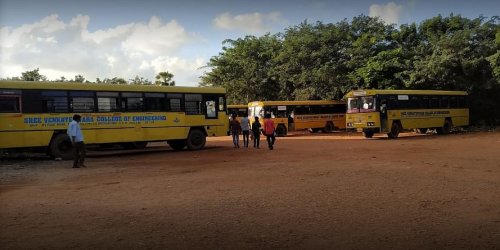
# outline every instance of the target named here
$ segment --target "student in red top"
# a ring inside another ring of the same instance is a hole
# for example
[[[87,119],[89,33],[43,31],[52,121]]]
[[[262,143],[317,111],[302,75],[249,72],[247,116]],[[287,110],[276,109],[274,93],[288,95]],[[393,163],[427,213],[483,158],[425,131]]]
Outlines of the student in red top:
[[[270,114],[266,114],[265,116],[264,123],[264,133],[267,139],[268,145],[270,150],[273,150],[273,146],[275,142],[275,126]]]

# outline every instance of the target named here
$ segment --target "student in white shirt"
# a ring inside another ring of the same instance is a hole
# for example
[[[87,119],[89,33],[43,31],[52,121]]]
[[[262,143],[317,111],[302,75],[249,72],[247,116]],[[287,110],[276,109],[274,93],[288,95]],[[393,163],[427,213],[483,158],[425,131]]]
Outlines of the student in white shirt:
[[[250,122],[246,113],[242,118],[241,121],[241,126],[243,137],[244,147],[248,149],[250,131]]]
[[[67,131],[68,136],[69,136],[73,146],[74,151],[73,168],[86,167],[84,164],[84,160],[86,152],[83,135],[80,126],[81,116],[76,114],[73,116],[73,120],[69,125]]]

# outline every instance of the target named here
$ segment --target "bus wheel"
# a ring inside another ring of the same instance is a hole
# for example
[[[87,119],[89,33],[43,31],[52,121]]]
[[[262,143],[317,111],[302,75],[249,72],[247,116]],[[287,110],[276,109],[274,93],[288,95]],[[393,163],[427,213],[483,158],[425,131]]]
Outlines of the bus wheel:
[[[73,147],[70,139],[68,135],[64,134],[59,134],[55,136],[50,145],[50,152],[53,157],[57,158],[61,158],[65,160],[68,160],[73,159]]]
[[[401,127],[399,123],[395,122],[392,125],[391,130],[388,134],[388,137],[392,139],[393,139],[397,138],[401,130]]]
[[[445,122],[443,126],[444,127],[440,127],[436,129],[437,134],[449,134],[451,130],[452,125],[450,120],[445,120]]]
[[[281,124],[277,126],[276,131],[276,135],[281,137],[286,135],[287,133],[286,127],[283,125]]]
[[[415,130],[417,131],[416,132],[420,134],[426,134],[428,130],[428,128],[419,128]]]
[[[329,133],[333,132],[334,128],[334,126],[332,122],[327,122],[323,130],[324,132]]]
[[[374,132],[372,131],[367,131],[363,132],[364,137],[367,138],[372,138],[374,134]]]
[[[205,134],[200,130],[198,129],[194,129],[190,131],[190,132],[187,139],[187,145],[188,149],[193,150],[197,150],[201,149],[205,146],[206,142],[206,138]]]
[[[183,150],[186,146],[186,140],[180,139],[182,140],[168,140],[167,142],[170,147],[175,150]]]

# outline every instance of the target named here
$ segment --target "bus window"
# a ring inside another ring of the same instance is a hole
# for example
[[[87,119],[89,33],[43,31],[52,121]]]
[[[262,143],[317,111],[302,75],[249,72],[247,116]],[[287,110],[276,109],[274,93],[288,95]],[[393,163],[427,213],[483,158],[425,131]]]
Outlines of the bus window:
[[[435,109],[440,107],[439,97],[437,96],[431,96],[430,99],[430,107],[431,109]]]
[[[0,96],[0,112],[3,113],[19,113],[20,111],[20,97],[18,96]]]
[[[209,100],[205,102],[206,110],[206,114],[207,118],[217,118],[216,105],[214,100]]]
[[[359,103],[360,99],[357,97],[351,97],[353,98],[348,98],[348,106],[347,113],[358,113],[359,111]]]
[[[333,112],[331,113],[346,113],[347,106],[345,105],[347,104],[337,104],[333,106]]]
[[[299,105],[295,107],[294,111],[295,115],[299,115],[304,114],[304,107]]]
[[[387,107],[389,110],[392,109],[398,109],[400,106],[398,102],[397,97],[396,95],[389,95],[389,98]]]
[[[68,105],[68,101],[67,92],[65,91],[52,91],[48,90],[50,91],[43,91],[41,92],[42,100],[42,110],[43,112],[52,113],[64,113],[69,112]]]
[[[423,109],[427,109],[429,108],[430,100],[429,96],[421,96],[420,107]]]
[[[118,96],[119,98],[119,93],[117,92],[97,92],[97,102],[98,112],[114,112],[119,111],[119,101]]]
[[[419,109],[420,105],[419,97],[416,95],[412,95],[410,96],[409,97],[409,107],[407,108],[414,109]]]
[[[167,110],[169,111],[176,112],[181,112],[182,110],[182,94],[167,94],[167,102],[168,106]]]
[[[466,106],[466,100],[465,96],[458,96],[458,108],[465,108]]]
[[[120,94],[122,95],[121,102],[121,107],[123,111],[134,112],[139,112],[143,110],[143,102],[142,93],[130,92],[124,92]]]
[[[70,106],[73,112],[77,112],[86,113],[95,111],[94,94],[94,92],[88,91],[70,91]]]
[[[267,106],[263,109],[265,110],[265,114],[270,114],[271,116],[271,118],[276,118],[277,111],[277,107],[275,106]]]
[[[162,93],[145,93],[144,106],[145,104],[145,111],[149,112],[154,111],[164,111],[165,109],[165,95]]]
[[[440,107],[443,108],[448,108],[449,106],[449,97],[447,96],[442,96],[441,99]]]
[[[287,107],[285,106],[277,106],[277,111],[276,116],[279,118],[286,118],[288,117],[287,112]]]
[[[263,108],[261,107],[255,107],[255,113],[259,115],[258,116],[261,118],[264,118],[265,114],[265,112]]]
[[[202,95],[200,94],[186,94],[185,97],[185,110],[186,114],[201,114],[201,107]]]
[[[240,117],[246,117],[247,115],[248,110],[245,108],[246,109],[240,108],[242,109],[238,109],[237,112],[237,116]]]
[[[361,106],[360,108],[360,112],[370,112],[375,111],[375,98],[372,96],[363,96],[365,97],[361,97],[361,101],[360,102]]]

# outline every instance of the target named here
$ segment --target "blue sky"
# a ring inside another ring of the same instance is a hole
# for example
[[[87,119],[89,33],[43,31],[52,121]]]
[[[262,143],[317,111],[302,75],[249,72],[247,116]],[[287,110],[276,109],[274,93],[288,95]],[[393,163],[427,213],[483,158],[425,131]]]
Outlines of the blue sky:
[[[174,79],[178,85],[195,86],[205,69],[198,69],[221,51],[222,41],[228,38],[233,39],[247,35],[259,35],[279,32],[306,19],[310,21],[335,22],[362,14],[380,17],[388,23],[402,24],[416,22],[441,14],[446,16],[452,13],[472,18],[482,15],[489,17],[500,14],[500,3],[491,0],[459,1],[442,0],[362,1],[346,0],[332,1],[310,0],[215,0],[195,1],[191,0],[149,1],[41,0],[0,0],[0,77],[19,76],[21,72],[39,67],[41,72],[52,80],[63,76],[69,79],[80,73],[91,82],[97,77],[104,78],[121,77],[129,80],[137,75],[152,80],[157,72],[166,70],[174,74]]]

